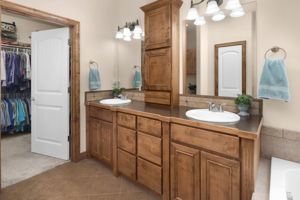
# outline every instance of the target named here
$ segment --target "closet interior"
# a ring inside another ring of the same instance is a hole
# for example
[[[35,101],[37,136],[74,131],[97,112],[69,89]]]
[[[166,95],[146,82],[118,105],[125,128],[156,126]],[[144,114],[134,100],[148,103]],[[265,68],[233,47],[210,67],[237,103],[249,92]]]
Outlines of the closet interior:
[[[31,98],[32,64],[31,33],[39,31],[60,28],[54,25],[45,23],[21,16],[9,13],[2,13],[1,18],[1,107],[1,145],[2,183],[2,187],[6,187],[40,173],[48,169],[64,163],[65,161],[31,152],[31,134],[32,130],[31,121]]]

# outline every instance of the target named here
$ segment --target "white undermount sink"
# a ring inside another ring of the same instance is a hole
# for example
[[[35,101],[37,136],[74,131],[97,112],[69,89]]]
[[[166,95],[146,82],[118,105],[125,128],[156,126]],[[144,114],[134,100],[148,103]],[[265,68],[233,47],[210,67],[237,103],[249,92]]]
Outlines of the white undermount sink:
[[[240,120],[240,116],[234,113],[225,111],[223,112],[214,112],[210,111],[207,109],[193,109],[195,110],[190,110],[186,112],[186,116],[193,119],[207,122],[218,123],[234,123],[239,121]]]
[[[125,100],[121,99],[103,99],[105,100],[101,100],[100,103],[106,105],[120,105],[127,104],[131,103],[131,100],[129,99],[123,99]]]

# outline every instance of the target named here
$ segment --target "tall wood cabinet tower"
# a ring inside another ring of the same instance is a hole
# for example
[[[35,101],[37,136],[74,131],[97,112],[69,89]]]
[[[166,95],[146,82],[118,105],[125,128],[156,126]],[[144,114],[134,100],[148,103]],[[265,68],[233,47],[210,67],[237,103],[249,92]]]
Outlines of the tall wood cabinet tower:
[[[145,51],[143,75],[144,79],[145,98],[145,102],[176,106],[179,104],[179,10],[182,4],[182,0],[158,0],[155,2],[141,7],[145,14]]]

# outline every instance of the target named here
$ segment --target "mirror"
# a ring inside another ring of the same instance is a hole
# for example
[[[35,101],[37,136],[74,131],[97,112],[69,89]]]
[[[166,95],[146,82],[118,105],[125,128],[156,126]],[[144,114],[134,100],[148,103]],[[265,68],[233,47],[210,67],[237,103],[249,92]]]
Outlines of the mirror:
[[[204,95],[230,97],[235,97],[241,94],[248,94],[256,96],[256,7],[256,1],[251,1],[242,5],[245,11],[245,15],[241,17],[230,17],[226,10],[220,7],[225,12],[226,18],[220,21],[213,21],[210,16],[205,16],[206,24],[199,26],[194,25],[194,21],[185,21],[185,27],[183,35],[186,37],[183,43],[183,53],[184,57],[183,62],[182,84],[183,94],[194,95]],[[200,13],[206,13],[201,11]]]

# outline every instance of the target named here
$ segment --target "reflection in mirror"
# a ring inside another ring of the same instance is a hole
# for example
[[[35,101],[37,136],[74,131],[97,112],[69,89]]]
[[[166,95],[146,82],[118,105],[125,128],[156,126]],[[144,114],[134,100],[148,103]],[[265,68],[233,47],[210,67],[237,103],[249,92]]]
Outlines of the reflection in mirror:
[[[196,26],[193,21],[189,20],[185,21],[185,41],[184,48],[185,60],[183,70],[183,94],[190,94],[232,97],[247,93],[251,95],[256,96],[256,19],[256,1],[243,4],[246,14],[239,18],[229,16],[224,9],[226,17],[223,21],[213,21],[210,16],[205,16],[206,24],[200,26]]]

